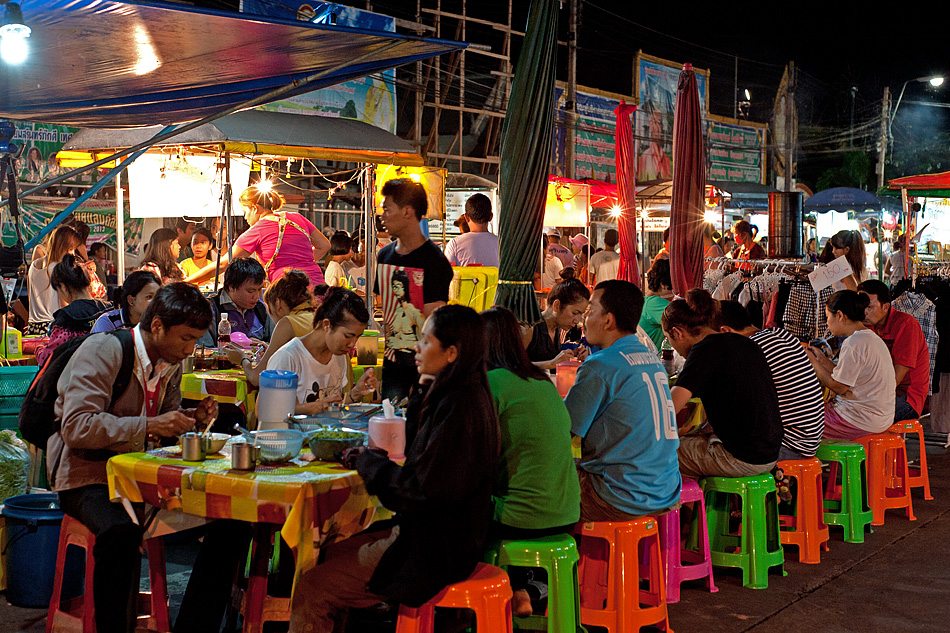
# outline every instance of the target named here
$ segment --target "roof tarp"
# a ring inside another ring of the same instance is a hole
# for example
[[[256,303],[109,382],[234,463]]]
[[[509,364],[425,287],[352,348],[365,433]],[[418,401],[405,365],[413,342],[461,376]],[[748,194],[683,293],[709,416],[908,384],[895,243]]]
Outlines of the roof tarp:
[[[86,127],[123,127],[178,123],[220,112],[317,73],[336,70],[281,97],[299,94],[464,47],[464,43],[284,20],[156,2],[99,0],[47,0],[21,3],[24,20],[32,30],[27,61],[15,66],[0,63],[0,117]]]
[[[926,197],[950,197],[950,172],[941,172],[942,173],[916,175],[898,178],[889,181],[889,188],[894,189],[905,189],[912,195]]]
[[[862,212],[870,210],[879,211],[883,208],[882,202],[874,194],[860,189],[845,187],[837,187],[824,190],[815,194],[806,200],[803,205],[803,212],[808,213],[817,212],[822,214],[830,211],[843,212],[851,211]]]
[[[410,144],[386,131],[362,122],[346,119],[248,110],[229,115],[171,138],[159,145],[185,145],[255,155],[286,156],[340,161],[382,163],[404,166],[422,166],[423,161]],[[151,138],[161,131],[162,126],[125,129],[81,129],[64,145],[63,150],[108,150],[134,146]]]

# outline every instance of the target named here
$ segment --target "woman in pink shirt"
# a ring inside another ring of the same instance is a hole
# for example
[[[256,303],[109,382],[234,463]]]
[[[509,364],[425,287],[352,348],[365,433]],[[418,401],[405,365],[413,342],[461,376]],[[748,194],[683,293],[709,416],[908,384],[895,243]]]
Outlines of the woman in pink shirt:
[[[268,187],[254,185],[246,189],[239,198],[246,220],[251,226],[235,242],[229,255],[225,254],[221,259],[222,271],[229,260],[255,255],[263,264],[271,283],[280,278],[286,270],[295,269],[306,272],[311,282],[310,287],[324,283],[324,275],[317,262],[330,250],[330,242],[323,233],[299,213],[279,211],[285,202],[281,195]],[[199,284],[214,276],[215,264],[209,265],[188,277],[186,281]]]

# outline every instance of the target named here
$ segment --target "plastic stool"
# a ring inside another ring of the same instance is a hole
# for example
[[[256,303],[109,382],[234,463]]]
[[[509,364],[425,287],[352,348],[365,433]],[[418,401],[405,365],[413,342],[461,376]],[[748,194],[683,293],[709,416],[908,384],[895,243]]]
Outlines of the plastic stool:
[[[653,517],[644,517],[633,521],[580,523],[575,527],[575,534],[580,536],[580,557],[579,570],[581,601],[580,615],[583,625],[602,627],[614,633],[638,632],[642,626],[655,625],[663,630],[672,632],[668,619],[666,596],[666,584],[664,578],[657,520]],[[597,548],[592,546],[591,539],[604,539],[608,545],[606,570],[596,556]],[[640,588],[640,580],[647,580],[647,589]],[[606,588],[601,582],[606,574]]]
[[[743,586],[751,588],[768,588],[768,569],[775,566],[781,567],[784,576],[784,553],[780,542],[775,479],[770,473],[746,477],[706,477],[699,480],[705,496],[712,562],[715,566],[737,567],[742,570]],[[739,495],[741,499],[741,526],[738,534],[731,533],[729,528],[730,516],[730,495]],[[727,548],[735,548],[734,552],[727,552]]]
[[[681,504],[694,503],[690,532],[690,543],[695,543],[695,549],[682,549],[680,542],[680,510],[676,509],[659,516],[658,520],[666,584],[667,603],[677,603],[680,598],[680,584],[685,581],[706,578],[706,586],[711,593],[719,591],[714,583],[709,544],[707,520],[702,490],[696,480],[683,478],[680,500]]]
[[[930,487],[926,449],[923,433],[923,429],[918,420],[914,419],[910,419],[895,423],[887,431],[891,433],[902,434],[917,433],[920,447],[920,468],[918,469],[908,467],[909,473],[909,487],[913,488],[924,487],[924,500],[933,500]]]
[[[845,542],[854,543],[863,543],[865,527],[870,526],[873,516],[867,502],[867,487],[866,458],[864,449],[859,443],[843,440],[822,440],[816,452],[816,458],[832,463],[823,497],[824,521],[827,526],[839,526],[843,528]],[[841,474],[841,485],[836,484],[839,470]]]
[[[262,633],[264,622],[290,622],[290,598],[269,596],[267,592],[268,573],[276,570],[279,554],[280,531],[277,525],[263,524],[255,524],[245,572],[247,579],[247,588],[244,592],[241,608],[244,624],[243,633]]]
[[[821,493],[822,486],[821,477],[822,473],[819,459],[812,458],[801,460],[785,460],[777,462],[777,467],[783,470],[786,476],[795,478],[798,483],[793,515],[779,515],[780,538],[782,545],[797,545],[799,552],[799,562],[813,564],[820,563],[820,554],[822,547],[828,551],[829,531],[823,520],[823,501]]]
[[[78,520],[65,514],[61,525],[53,590],[47,617],[46,632],[90,633],[95,631],[95,612],[93,598],[93,587],[94,565],[93,550],[96,537]],[[153,631],[164,633],[171,631],[168,610],[168,600],[165,571],[164,543],[161,538],[146,539],[144,543],[149,562],[150,592],[139,593],[140,607],[144,601],[150,609],[149,615],[139,617],[139,625]],[[69,600],[62,604],[62,588],[67,548],[72,545],[84,548],[86,555],[83,595]]]
[[[551,633],[575,633],[580,625],[580,604],[577,577],[578,551],[574,540],[570,535],[562,534],[533,539],[496,541],[486,547],[486,562],[502,567],[515,566],[542,568],[546,570],[548,577],[548,599],[547,616],[531,616],[515,618],[519,629],[547,631]]]
[[[479,563],[473,573],[467,580],[450,585],[419,608],[400,607],[396,629],[396,633],[432,633],[434,629],[434,607],[462,608],[474,610],[477,630],[495,633],[512,633],[511,602],[512,592],[507,574],[503,570],[491,565]]]
[[[913,513],[905,446],[902,436],[889,433],[864,435],[855,440],[864,447],[867,457],[868,502],[872,512],[872,525],[883,525],[885,510],[892,508],[905,508],[908,520],[917,520]]]

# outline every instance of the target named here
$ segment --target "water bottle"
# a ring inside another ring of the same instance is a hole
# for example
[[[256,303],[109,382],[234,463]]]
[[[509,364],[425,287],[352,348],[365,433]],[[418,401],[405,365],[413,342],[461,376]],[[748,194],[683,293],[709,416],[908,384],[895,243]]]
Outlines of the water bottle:
[[[219,347],[221,347],[225,344],[230,342],[231,326],[226,313],[222,313],[220,322],[218,323],[217,330]]]
[[[672,375],[674,373],[673,348],[665,336],[661,344],[661,364],[668,375]]]

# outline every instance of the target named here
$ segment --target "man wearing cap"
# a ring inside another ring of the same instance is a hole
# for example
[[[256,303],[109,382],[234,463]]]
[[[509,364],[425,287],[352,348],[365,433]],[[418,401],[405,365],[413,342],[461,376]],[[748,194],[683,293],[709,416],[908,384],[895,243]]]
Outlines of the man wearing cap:
[[[568,267],[573,266],[573,253],[567,248],[560,244],[560,240],[561,234],[556,228],[552,228],[547,231],[548,240],[547,253],[556,257],[561,261],[563,267]]]

